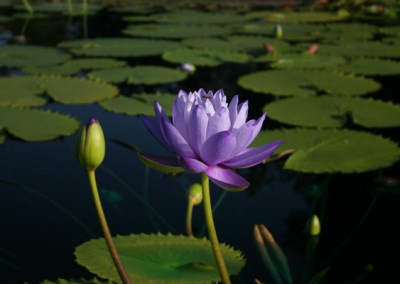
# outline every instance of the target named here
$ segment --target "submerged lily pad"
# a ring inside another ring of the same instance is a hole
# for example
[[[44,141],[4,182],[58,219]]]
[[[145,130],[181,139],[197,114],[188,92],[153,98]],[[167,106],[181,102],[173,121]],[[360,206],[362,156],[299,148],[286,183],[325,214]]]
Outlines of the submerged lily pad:
[[[164,40],[159,40],[119,38],[100,38],[98,39],[74,40],[61,42],[58,47],[71,49],[69,50],[76,55],[95,56],[127,57],[153,56],[159,55],[168,50],[171,50],[182,47],[182,44],[176,42]]]
[[[94,78],[114,83],[120,83],[125,81],[132,84],[159,84],[175,82],[181,81],[187,78],[187,74],[179,70],[167,67],[159,66],[136,66],[134,67],[129,67],[114,69],[108,69],[96,71],[90,73],[87,75],[91,78]]]
[[[140,234],[141,235],[118,236],[113,238],[116,247],[119,253],[128,275],[132,282],[144,284],[167,283],[193,284],[200,283],[206,283],[219,280],[220,278],[210,243],[206,238],[198,239],[193,237],[155,234],[150,235]],[[105,240],[103,238],[91,240],[77,247],[75,251],[75,255],[79,264],[84,266],[100,277],[106,279],[120,283],[120,278],[109,254]],[[224,244],[220,246],[228,270],[230,274],[235,274],[239,273],[245,262],[240,251],[236,251],[232,248]]]
[[[319,55],[311,54],[306,52],[301,54],[288,54],[278,55],[278,59],[269,65],[274,68],[283,69],[326,69],[340,65],[341,65],[347,62],[346,58],[341,56],[325,55]]]
[[[24,108],[18,108],[0,107],[0,128],[21,139],[28,141],[42,141],[55,139],[62,136],[67,136],[73,134],[78,129],[80,125],[79,121],[66,115],[49,111]]]
[[[345,41],[343,42],[339,42],[336,44],[319,44],[318,54],[332,54],[348,56],[356,56],[379,57],[400,57],[400,47],[393,44],[388,44],[380,42],[374,41]]]
[[[377,58],[351,58],[348,64],[340,65],[335,68],[336,70],[347,73],[351,73],[369,76],[378,76],[393,75],[400,74],[400,63],[396,61],[385,60]]]
[[[39,66],[46,65],[57,64],[70,59],[72,57],[64,52],[55,48],[36,46],[7,45],[0,45],[0,66],[17,67],[21,67],[29,65]]]
[[[0,94],[0,105],[21,106],[35,106],[44,105],[47,101],[45,94],[56,101],[65,104],[80,104],[91,103],[114,97],[120,92],[116,87],[102,82],[91,80],[67,77],[25,76],[19,76],[17,77],[12,77],[0,78],[0,84],[2,87]]]
[[[356,98],[340,97],[322,96],[320,97],[313,97],[293,98],[275,101],[263,107],[263,111],[268,111],[268,116],[273,119],[286,123],[294,125],[310,127],[341,127],[345,125],[350,117],[354,123],[367,127],[400,127],[400,105],[395,105],[391,103],[377,100]]]
[[[292,23],[307,23],[305,22],[311,23],[328,22],[344,20],[346,17],[342,16],[338,14],[326,12],[285,12],[263,11],[258,11],[254,12],[251,12],[245,15],[251,18],[261,18],[269,22]]]
[[[400,159],[400,149],[397,144],[387,139],[380,136],[365,132],[349,130],[325,129],[282,129],[284,130],[266,131],[261,131],[251,146],[258,146],[266,143],[266,141],[282,140],[286,141],[273,153],[278,154],[289,149],[294,151],[285,162],[284,168],[301,172],[310,173],[332,173],[337,172],[348,173],[363,172],[391,166]]]
[[[130,97],[120,96],[113,99],[101,102],[100,105],[105,109],[117,113],[121,113],[129,115],[135,115],[144,114],[150,116],[154,116],[154,101],[157,100],[163,108],[167,115],[172,116],[172,108],[174,100],[177,98],[176,94],[162,94],[158,93],[156,94],[143,94],[139,95],[135,94]]]
[[[360,77],[350,76],[328,71],[294,70],[274,70],[272,71],[262,71],[253,73],[240,77],[238,81],[239,85],[245,88],[256,92],[281,96],[313,96],[322,91],[332,95],[347,96],[365,95],[365,94],[376,91],[380,89],[380,84],[373,80]]]

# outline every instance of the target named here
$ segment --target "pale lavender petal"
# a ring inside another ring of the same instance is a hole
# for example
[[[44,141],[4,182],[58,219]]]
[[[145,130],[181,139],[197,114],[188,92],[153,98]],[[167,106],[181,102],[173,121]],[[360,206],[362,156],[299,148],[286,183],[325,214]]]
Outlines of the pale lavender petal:
[[[214,115],[209,118],[209,120],[207,128],[207,138],[211,136],[216,133],[223,131],[226,131],[230,129],[231,123],[230,125],[229,110],[226,108],[221,108],[217,110],[217,111]]]
[[[208,117],[204,109],[201,105],[197,105],[194,109],[189,119],[188,128],[188,141],[190,146],[196,155],[200,158],[200,150],[202,146],[206,139],[206,134],[208,122]]]
[[[239,191],[243,190],[249,186],[250,185],[248,181],[239,175],[231,169],[224,168],[217,166],[210,166],[205,172],[206,175],[216,184],[224,189],[228,190],[229,191]]]
[[[229,160],[222,164],[229,167],[240,168],[249,167],[260,163],[270,156],[279,145],[283,143],[283,140],[277,140],[279,141],[274,141],[258,147],[254,148],[247,148],[244,152]]]
[[[184,157],[195,158],[195,154],[194,153],[191,149],[187,142],[179,132],[172,124],[171,122],[163,117],[161,117],[160,124],[161,131],[166,141],[172,150],[172,152],[176,154],[181,157]]]
[[[221,107],[227,107],[226,98],[222,89],[219,89],[212,98],[212,102],[214,106],[214,109],[219,109]]]
[[[168,142],[165,140],[160,128],[160,124],[159,123],[156,119],[142,114],[140,117],[148,130],[159,142],[162,145],[167,149],[172,152],[173,152],[169,146]]]
[[[209,166],[200,161],[196,159],[188,158],[181,158],[179,159],[181,167],[190,172],[197,173],[204,172],[208,167]]]
[[[154,108],[157,120],[160,120],[161,117],[163,117],[169,120],[168,117],[162,108],[162,107],[155,99],[154,104]]]
[[[173,106],[172,114],[172,118],[173,124],[186,140],[188,140],[188,138],[186,126],[184,118],[184,108],[185,102],[182,100],[178,99],[175,99]]]
[[[242,126],[246,122],[248,114],[248,101],[244,101],[246,102],[241,103],[238,108],[238,113],[235,121],[233,125],[232,124],[232,128],[238,128]]]
[[[144,153],[140,153],[138,152],[137,154],[139,158],[143,163],[151,168],[162,172],[173,173],[181,172],[184,170],[178,160],[177,156],[170,157],[166,156],[162,156]]]
[[[211,99],[206,99],[203,103],[204,109],[205,107],[206,112],[210,117],[214,115],[215,115],[215,110],[214,106],[210,100]]]
[[[236,119],[238,112],[237,113],[238,99],[238,95],[235,95],[231,101],[229,105],[229,110],[231,125],[234,125],[234,123]]]
[[[232,131],[237,138],[237,143],[235,148],[233,152],[232,153],[232,157],[233,157],[240,153],[252,142],[253,138],[253,133],[256,125],[256,121],[255,120],[251,120],[246,123],[246,124],[242,125],[242,127],[236,129],[232,129]]]
[[[267,113],[264,113],[256,122],[255,128],[254,129],[252,138],[250,142],[251,143],[256,137],[259,133],[262,127],[264,121],[266,117]],[[246,147],[248,146],[247,144]]]
[[[202,160],[209,165],[215,165],[231,158],[232,156],[232,152],[235,148],[237,141],[236,136],[230,131],[222,131],[224,132],[219,132],[211,136],[206,140],[202,146],[200,153]]]

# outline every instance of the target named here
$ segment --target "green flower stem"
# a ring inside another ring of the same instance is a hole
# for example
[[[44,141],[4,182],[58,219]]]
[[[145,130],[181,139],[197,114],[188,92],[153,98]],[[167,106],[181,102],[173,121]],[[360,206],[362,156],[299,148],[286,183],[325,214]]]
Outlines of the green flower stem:
[[[207,227],[209,237],[215,258],[218,268],[221,279],[223,284],[231,284],[228,272],[223,258],[215,228],[212,212],[209,185],[209,179],[207,175],[203,172],[201,175],[201,179],[203,191],[204,210]]]
[[[99,219],[105,238],[108,247],[113,260],[119,274],[124,284],[131,284],[131,282],[120,259],[112,238],[103,210],[100,199],[96,182],[95,174],[95,170],[88,170],[88,174],[94,200]]]
[[[193,200],[189,198],[188,200],[188,204],[186,218],[186,232],[188,236],[192,236],[193,235],[192,230],[192,215],[194,204],[193,205]]]
[[[29,0],[22,0],[24,6],[28,12],[28,13],[33,14],[34,14],[34,11],[32,7],[28,1]]]

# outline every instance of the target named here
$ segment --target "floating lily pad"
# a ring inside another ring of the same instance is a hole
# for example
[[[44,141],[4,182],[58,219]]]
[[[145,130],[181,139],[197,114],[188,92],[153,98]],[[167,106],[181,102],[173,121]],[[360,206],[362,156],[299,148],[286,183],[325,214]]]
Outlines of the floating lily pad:
[[[318,97],[313,97],[293,98],[276,101],[265,106],[262,111],[267,111],[269,117],[284,123],[301,126],[310,127],[341,127],[345,125],[350,117],[354,123],[366,127],[400,127],[400,105],[395,105],[391,103],[377,100],[356,98],[323,96]]]
[[[144,114],[150,116],[154,116],[154,101],[157,100],[163,108],[167,115],[172,116],[172,108],[174,100],[177,98],[176,94],[162,94],[158,93],[156,94],[149,94],[133,95],[130,97],[120,96],[113,99],[101,102],[100,105],[105,109],[117,113],[121,113],[129,115],[135,115]]]
[[[215,36],[219,36],[228,34],[232,32],[229,28],[220,27],[216,26],[202,25],[186,25],[181,24],[177,25],[171,24],[144,24],[140,25],[135,25],[129,26],[121,32],[124,34],[132,36],[152,37],[159,38],[185,38],[196,37]]]
[[[354,41],[349,42],[345,41],[337,44],[319,44],[318,54],[332,54],[348,56],[356,56],[379,57],[400,57],[400,50],[399,46],[373,41],[364,41],[360,42]]]
[[[65,279],[60,278],[55,281],[54,281],[45,280],[39,284],[111,284],[114,282],[108,281],[100,281],[97,279],[96,278],[90,279],[89,280],[81,278],[82,279],[69,279],[67,280]]]
[[[95,56],[127,57],[151,56],[159,55],[168,50],[172,50],[183,46],[180,43],[171,41],[161,40],[138,39],[118,38],[100,38],[98,39],[78,40],[66,41],[59,44],[58,47],[71,49],[69,50],[76,55]]]
[[[295,150],[285,162],[284,168],[307,173],[332,173],[337,172],[348,173],[363,172],[391,166],[400,159],[400,149],[397,144],[389,140],[380,136],[365,132],[333,129],[328,130],[316,129],[294,129],[284,130],[266,131],[261,131],[251,146],[258,146],[270,141],[278,140],[284,140],[284,143],[273,153],[278,154],[284,151],[291,149]]]
[[[283,69],[326,69],[340,65],[347,63],[347,58],[341,56],[327,55],[318,55],[307,53],[300,54],[288,54],[278,55],[278,59],[269,65],[274,68]]]
[[[57,49],[48,47],[34,46],[8,45],[2,45],[0,48],[0,66],[17,67],[22,67],[28,65],[40,66],[45,65],[57,64],[70,59],[70,55]]]
[[[67,136],[72,134],[77,131],[80,125],[79,121],[66,115],[58,113],[42,110],[23,108],[18,108],[0,107],[0,128],[21,139],[28,141],[42,141],[55,139],[63,136]]]
[[[400,26],[390,26],[386,27],[380,27],[380,31],[386,34],[400,36]]]
[[[177,69],[167,67],[159,66],[137,66],[133,67],[129,67],[114,69],[108,69],[96,71],[90,73],[87,75],[91,78],[95,78],[109,82],[116,83],[120,83],[125,81],[131,84],[159,84],[175,82],[181,81],[187,78],[187,74]]]
[[[0,105],[25,106],[37,106],[44,105],[47,101],[44,93],[56,101],[65,104],[80,104],[91,103],[111,98],[118,95],[119,91],[116,87],[102,82],[91,80],[67,77],[25,76],[14,77],[0,78],[0,84],[2,87],[0,94]]]
[[[178,63],[182,64],[188,62],[192,63],[196,66],[216,66],[221,64],[225,62],[236,63],[245,63],[249,62],[252,58],[251,56],[245,53],[237,52],[233,51],[198,49],[177,49],[179,50],[168,51],[163,54],[163,59],[169,62]]]
[[[372,39],[378,31],[377,27],[372,25],[359,23],[336,23],[334,24],[330,24],[325,26],[327,29],[319,33],[319,37],[325,40],[335,41],[340,40],[363,40]]]
[[[141,284],[170,283],[184,284],[209,283],[212,281],[218,281],[220,278],[210,243],[206,238],[198,239],[193,237],[155,234],[150,235],[140,234],[141,235],[118,236],[113,238],[117,249],[119,253],[128,275],[132,282]],[[79,264],[84,266],[97,275],[102,278],[117,282],[121,281],[113,262],[109,254],[105,240],[103,238],[91,240],[77,247],[75,251],[75,255]],[[239,273],[245,262],[241,253],[226,245],[221,245],[222,253],[228,270],[230,274],[235,274]]]
[[[338,14],[326,12],[284,12],[262,11],[257,11],[255,12],[251,12],[245,15],[251,18],[261,18],[269,22],[292,23],[314,23],[325,22],[340,21],[345,19],[346,17],[342,16]]]
[[[396,61],[385,60],[376,58],[352,58],[347,64],[336,66],[336,70],[347,73],[351,73],[369,76],[378,76],[393,75],[400,74],[400,63]]]
[[[332,95],[347,96],[365,95],[365,94],[379,90],[380,84],[373,80],[360,77],[350,76],[328,71],[294,70],[275,70],[271,71],[262,71],[253,73],[240,77],[238,83],[244,88],[252,90],[256,92],[281,96],[313,96],[322,91]]]

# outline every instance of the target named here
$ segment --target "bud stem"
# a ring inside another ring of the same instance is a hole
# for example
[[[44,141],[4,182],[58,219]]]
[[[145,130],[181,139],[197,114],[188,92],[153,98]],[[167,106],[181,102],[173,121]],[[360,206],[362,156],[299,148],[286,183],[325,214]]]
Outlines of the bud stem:
[[[190,198],[188,198],[188,204],[186,218],[186,232],[188,236],[192,236],[193,235],[192,230],[192,215],[194,204],[193,200]]]
[[[131,282],[120,259],[112,238],[103,210],[98,192],[95,175],[95,170],[87,170],[88,174],[91,188],[95,205],[106,242],[113,260],[116,268],[120,276],[123,283],[126,284],[131,284]]]
[[[231,284],[228,272],[223,258],[215,228],[212,212],[209,185],[209,179],[207,175],[203,172],[201,175],[201,179],[203,191],[204,210],[207,227],[209,237],[213,251],[214,255],[218,268],[221,279],[223,284]]]

